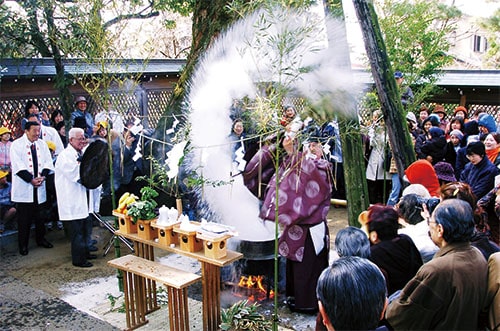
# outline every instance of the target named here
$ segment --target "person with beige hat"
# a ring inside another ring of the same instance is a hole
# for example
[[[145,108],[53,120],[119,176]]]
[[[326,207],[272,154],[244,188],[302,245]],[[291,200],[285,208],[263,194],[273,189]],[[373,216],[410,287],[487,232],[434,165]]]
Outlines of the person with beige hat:
[[[11,136],[11,130],[6,127],[2,126],[1,128],[0,126],[0,170],[6,171],[9,174],[11,170],[10,149],[11,145],[12,145]]]
[[[84,128],[85,134],[89,137],[93,136],[94,119],[92,115],[88,109],[88,102],[84,96],[77,96],[75,99],[75,109],[71,115],[71,120],[72,126],[76,126],[75,121],[76,118],[80,117],[85,119],[86,127]]]
[[[15,205],[11,200],[11,184],[7,181],[7,177],[9,172],[2,170],[0,170],[0,233],[4,232],[6,224],[13,220],[16,214],[16,210]]]

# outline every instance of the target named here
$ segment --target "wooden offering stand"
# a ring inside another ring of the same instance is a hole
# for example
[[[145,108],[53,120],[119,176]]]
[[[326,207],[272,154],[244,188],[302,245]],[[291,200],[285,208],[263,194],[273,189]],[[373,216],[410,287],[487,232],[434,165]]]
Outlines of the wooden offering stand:
[[[157,230],[151,226],[151,222],[156,221],[156,219],[152,220],[138,220],[137,223],[137,232],[140,238],[147,240],[153,240],[158,237],[157,236]]]
[[[116,210],[112,210],[112,215],[117,217],[118,218],[119,230],[121,233],[127,233],[125,234],[133,233],[137,233],[137,224],[133,224],[131,217],[122,213],[121,213]]]
[[[173,231],[179,235],[179,239],[180,249],[189,252],[197,252],[203,250],[203,244],[202,240],[196,237],[200,224],[199,222],[190,222],[191,225],[196,225],[196,229],[190,229],[186,230],[181,228],[181,223],[174,225]]]
[[[218,259],[223,258],[227,256],[227,239],[233,236],[226,234],[217,235],[219,234],[210,235],[207,233],[197,233],[196,238],[203,240],[203,244],[205,256],[211,258]]]
[[[179,237],[178,233],[174,232],[173,229],[174,226],[180,224],[178,223],[174,223],[167,225],[159,225],[157,224],[157,220],[155,220],[151,222],[151,227],[156,228],[158,232],[157,234],[158,242],[161,245],[168,246],[168,247],[172,245],[179,245]]]

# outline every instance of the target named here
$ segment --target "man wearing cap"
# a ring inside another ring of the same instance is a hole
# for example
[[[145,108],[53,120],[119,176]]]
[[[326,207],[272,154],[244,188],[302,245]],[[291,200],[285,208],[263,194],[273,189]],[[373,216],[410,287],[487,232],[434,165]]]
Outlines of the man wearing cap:
[[[45,239],[45,229],[43,221],[39,215],[40,206],[46,201],[46,178],[53,173],[54,168],[50,152],[46,143],[40,140],[40,123],[28,121],[25,126],[25,134],[13,142],[11,147],[10,154],[12,165],[12,201],[17,202],[18,224],[18,233],[19,251],[21,255],[27,255],[30,231],[32,223],[35,222],[36,240],[38,246],[42,246],[46,248],[51,248],[54,246]]]
[[[5,225],[9,223],[16,215],[16,211],[15,204],[11,200],[11,184],[7,180],[7,176],[9,172],[0,169],[0,233],[3,233],[5,229]]]
[[[412,104],[414,97],[413,92],[409,86],[403,85],[404,77],[403,73],[401,71],[397,71],[394,73],[394,77],[396,81],[398,87],[401,92],[401,102],[404,108],[406,109],[408,104]]]
[[[12,142],[10,139],[11,139],[11,132],[8,128],[4,127],[0,127],[0,170],[7,171],[5,172],[10,173],[11,169],[10,150]]]
[[[75,119],[78,117],[84,117],[86,124],[85,133],[89,137],[93,135],[94,121],[93,117],[87,109],[88,104],[86,98],[83,96],[79,96],[75,98],[75,109],[71,115],[71,120],[72,126],[75,126]]]

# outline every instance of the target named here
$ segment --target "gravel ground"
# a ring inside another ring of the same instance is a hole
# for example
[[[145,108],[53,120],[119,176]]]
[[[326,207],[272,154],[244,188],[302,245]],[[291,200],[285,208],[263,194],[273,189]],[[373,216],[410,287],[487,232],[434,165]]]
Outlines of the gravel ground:
[[[125,315],[116,308],[121,306],[122,295],[118,288],[118,282],[115,270],[107,266],[106,262],[114,257],[114,250],[103,258],[101,250],[92,268],[76,268],[71,265],[70,242],[64,231],[50,231],[46,238],[54,244],[54,249],[37,248],[32,237],[28,256],[20,256],[16,250],[17,245],[3,246],[1,251],[0,290],[0,330],[110,330],[126,328]],[[314,330],[316,316],[294,313],[289,310],[284,302],[284,298],[279,296],[279,324],[281,330]],[[202,323],[201,308],[201,282],[188,287],[191,330],[201,330]],[[155,258],[163,264],[180,267],[191,272],[200,273],[199,263],[195,260],[155,249]],[[347,225],[347,214],[345,208],[332,208],[329,215],[329,224],[332,242],[337,231]],[[166,307],[147,315],[149,322],[139,330],[152,330],[165,329],[168,322],[168,315]],[[109,232],[103,228],[96,226],[93,235],[98,241],[98,247],[102,249],[110,237]],[[269,317],[273,311],[273,302],[263,301],[259,310]],[[236,300],[228,293],[223,291],[221,295],[223,308]],[[121,247],[122,255],[130,253],[126,247]],[[113,307],[111,298],[117,298]]]

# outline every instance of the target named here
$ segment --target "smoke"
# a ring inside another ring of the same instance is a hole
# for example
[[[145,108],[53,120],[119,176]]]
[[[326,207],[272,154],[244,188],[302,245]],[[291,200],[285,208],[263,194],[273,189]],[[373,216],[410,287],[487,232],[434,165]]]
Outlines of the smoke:
[[[189,169],[210,182],[223,181],[225,185],[205,185],[199,192],[199,197],[207,207],[214,220],[236,227],[241,239],[256,241],[274,239],[274,223],[262,221],[258,216],[260,207],[259,202],[244,185],[241,176],[231,177],[232,165],[232,152],[228,136],[231,130],[231,107],[234,100],[265,98],[257,86],[263,82],[273,82],[288,93],[282,97],[301,96],[313,104],[319,104],[328,111],[330,121],[334,116],[333,111],[340,111],[346,114],[355,114],[352,104],[352,95],[358,91],[348,71],[342,69],[342,52],[335,51],[335,45],[348,45],[340,41],[338,22],[327,20],[311,12],[285,10],[277,8],[271,11],[262,10],[236,23],[217,39],[201,60],[190,82],[186,113],[190,126],[190,139],[192,148],[187,165]],[[260,111],[269,112],[273,107],[263,107]],[[263,122],[263,126],[272,126],[273,124]],[[258,115],[254,118],[270,118]]]

